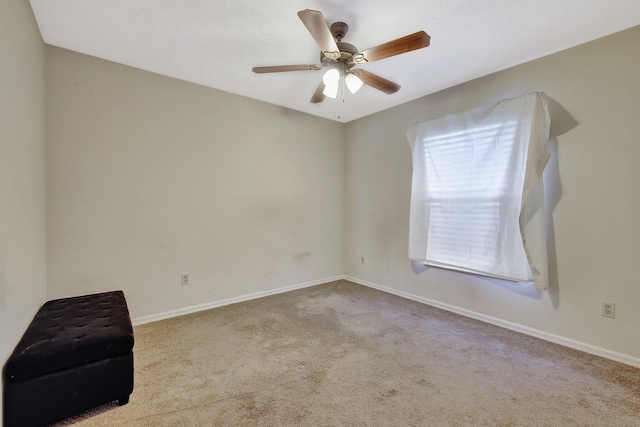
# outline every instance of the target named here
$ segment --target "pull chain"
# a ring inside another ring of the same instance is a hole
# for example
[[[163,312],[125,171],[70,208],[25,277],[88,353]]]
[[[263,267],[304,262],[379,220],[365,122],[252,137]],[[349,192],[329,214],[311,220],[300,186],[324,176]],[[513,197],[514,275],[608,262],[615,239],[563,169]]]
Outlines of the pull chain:
[[[339,99],[341,100],[339,110],[340,108],[340,112],[337,116],[337,119],[341,119],[344,114],[344,113],[346,106],[346,101],[345,97],[346,93],[345,86],[345,81],[344,77],[340,79],[339,90]]]

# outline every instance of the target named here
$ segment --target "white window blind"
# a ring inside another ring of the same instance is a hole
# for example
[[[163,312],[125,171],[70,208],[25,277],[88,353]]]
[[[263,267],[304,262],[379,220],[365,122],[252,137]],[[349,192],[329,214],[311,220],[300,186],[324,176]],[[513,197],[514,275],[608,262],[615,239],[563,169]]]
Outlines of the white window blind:
[[[410,221],[409,258],[433,265],[518,281],[534,280],[539,289],[547,288],[546,269],[546,246],[543,198],[540,193],[544,187],[538,184],[549,157],[548,138],[549,118],[544,97],[537,92],[493,105],[475,108],[466,112],[446,116],[416,125],[408,132],[413,154],[413,174]],[[535,187],[535,197],[530,197]]]

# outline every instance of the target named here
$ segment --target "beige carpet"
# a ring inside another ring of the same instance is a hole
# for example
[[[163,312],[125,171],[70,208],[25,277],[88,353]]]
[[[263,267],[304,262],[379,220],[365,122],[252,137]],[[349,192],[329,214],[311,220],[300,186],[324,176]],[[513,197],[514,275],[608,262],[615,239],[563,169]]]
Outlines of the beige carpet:
[[[57,425],[90,426],[466,426],[640,426],[640,369],[596,357],[344,281],[327,284],[135,327],[135,388],[128,406],[107,405]]]

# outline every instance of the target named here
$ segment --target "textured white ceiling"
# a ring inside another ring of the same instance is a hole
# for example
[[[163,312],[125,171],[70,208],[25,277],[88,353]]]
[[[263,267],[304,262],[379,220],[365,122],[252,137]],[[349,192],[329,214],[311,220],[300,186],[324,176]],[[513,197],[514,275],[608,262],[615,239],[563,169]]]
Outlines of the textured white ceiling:
[[[330,0],[309,1],[207,0],[30,0],[44,41],[48,44],[241,95],[341,122],[347,122],[487,74],[635,26],[640,24],[640,0],[352,0],[342,3]],[[431,47],[360,66],[403,86],[396,94],[388,95],[366,86],[354,95],[347,93],[343,99],[326,99],[322,104],[310,104],[309,100],[321,81],[323,70],[258,75],[251,72],[252,67],[257,66],[319,63],[319,49],[296,14],[301,9],[320,10],[329,24],[338,21],[346,22],[350,28],[344,40],[363,50],[423,29],[431,36]]]

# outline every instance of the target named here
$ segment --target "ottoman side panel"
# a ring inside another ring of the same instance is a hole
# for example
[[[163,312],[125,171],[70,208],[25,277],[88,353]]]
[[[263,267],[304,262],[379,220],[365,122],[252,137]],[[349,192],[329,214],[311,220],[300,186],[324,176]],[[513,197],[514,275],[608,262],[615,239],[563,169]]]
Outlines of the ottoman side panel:
[[[47,424],[119,399],[125,400],[132,393],[134,380],[133,352],[118,356],[14,383],[5,384],[4,399],[4,426],[30,426]]]

